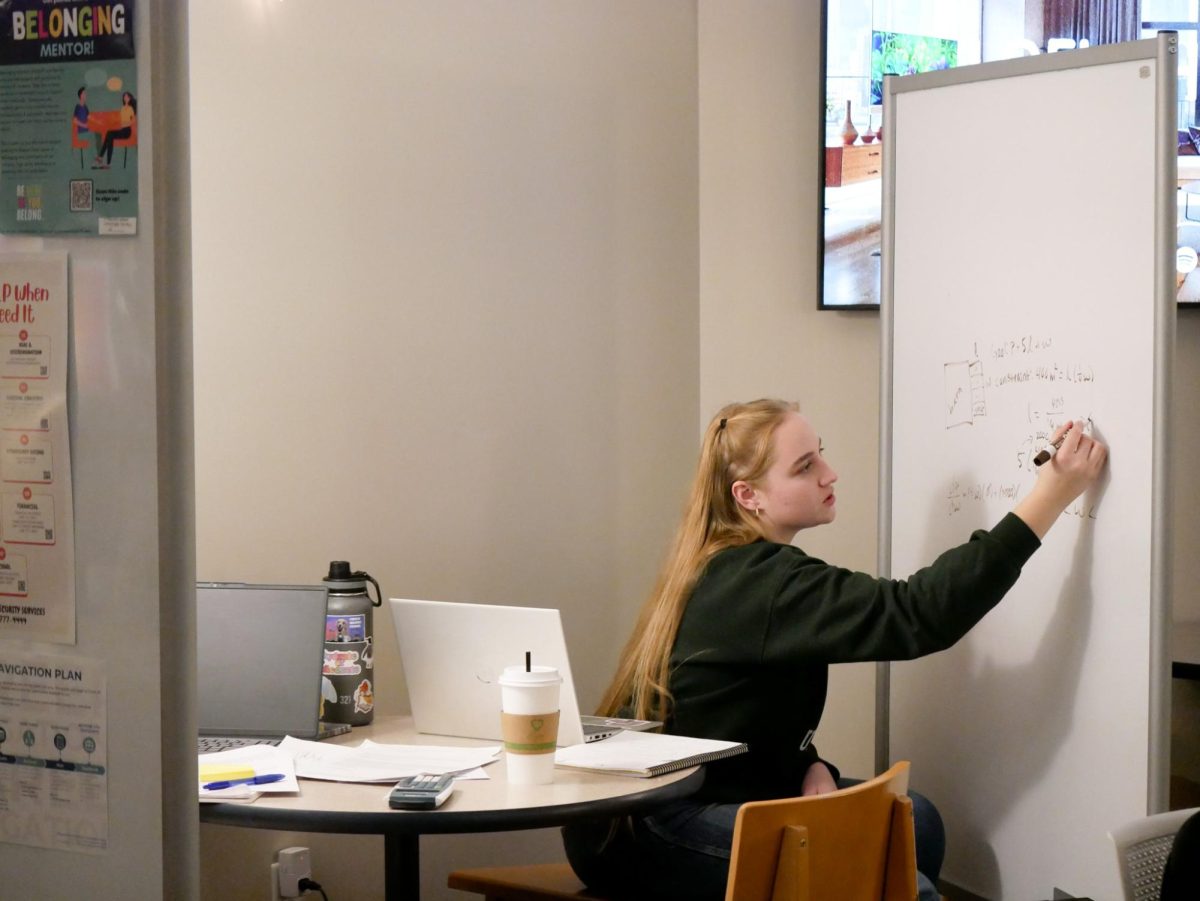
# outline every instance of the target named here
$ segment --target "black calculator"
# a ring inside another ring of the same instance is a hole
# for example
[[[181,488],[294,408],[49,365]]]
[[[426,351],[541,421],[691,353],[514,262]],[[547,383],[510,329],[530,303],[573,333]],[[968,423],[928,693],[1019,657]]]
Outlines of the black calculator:
[[[454,777],[450,775],[426,775],[422,774],[403,778],[396,783],[389,794],[389,807],[394,809],[429,810],[439,807],[452,792]]]

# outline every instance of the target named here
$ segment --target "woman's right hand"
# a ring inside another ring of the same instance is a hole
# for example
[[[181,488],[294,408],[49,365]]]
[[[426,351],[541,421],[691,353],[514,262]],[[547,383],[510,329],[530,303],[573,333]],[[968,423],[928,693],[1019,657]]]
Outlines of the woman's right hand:
[[[1051,444],[1062,439],[1062,444],[1047,463],[1039,469],[1037,482],[1029,494],[1018,503],[1013,512],[1024,521],[1041,539],[1065,509],[1098,479],[1107,461],[1107,446],[1085,432],[1083,420],[1063,424],[1052,435]]]

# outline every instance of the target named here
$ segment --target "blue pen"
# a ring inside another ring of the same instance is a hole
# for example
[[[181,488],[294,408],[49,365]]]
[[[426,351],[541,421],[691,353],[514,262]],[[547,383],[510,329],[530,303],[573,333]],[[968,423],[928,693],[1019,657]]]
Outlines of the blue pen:
[[[272,783],[283,780],[286,776],[281,773],[272,773],[243,778],[206,783],[202,786],[204,790],[214,791],[228,788],[239,785],[258,785]]]

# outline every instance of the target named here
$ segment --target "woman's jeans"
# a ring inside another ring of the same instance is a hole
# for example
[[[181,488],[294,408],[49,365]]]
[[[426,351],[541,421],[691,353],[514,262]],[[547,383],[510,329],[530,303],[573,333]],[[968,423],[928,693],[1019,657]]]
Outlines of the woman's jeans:
[[[684,799],[655,810],[654,814],[617,821],[584,821],[563,827],[564,844],[569,862],[581,880],[593,890],[619,889],[622,898],[675,899],[694,901],[721,901],[725,896],[734,823],[739,804],[704,804]],[[909,791],[913,803],[920,901],[937,901],[939,895],[935,888],[945,851],[944,827],[936,808],[924,797]],[[840,779],[839,789],[856,784],[862,780]]]

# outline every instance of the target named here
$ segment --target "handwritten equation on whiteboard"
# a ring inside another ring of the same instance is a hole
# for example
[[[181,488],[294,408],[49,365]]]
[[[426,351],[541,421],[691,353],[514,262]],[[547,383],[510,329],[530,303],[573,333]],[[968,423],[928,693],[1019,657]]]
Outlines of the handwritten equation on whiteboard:
[[[949,514],[959,513],[966,504],[1000,501],[1012,503],[1024,493],[1028,476],[1036,472],[1033,457],[1049,444],[1054,431],[1067,420],[1091,418],[1094,402],[1094,389],[1099,380],[1094,366],[1084,359],[1058,351],[1051,335],[1025,334],[990,342],[976,341],[967,357],[943,364],[943,407],[945,428],[986,427],[989,442],[994,440],[1011,462],[995,479],[986,479],[970,484],[953,481],[947,497]],[[1083,502],[1076,502],[1066,513],[1083,518],[1095,518],[1095,510]]]

